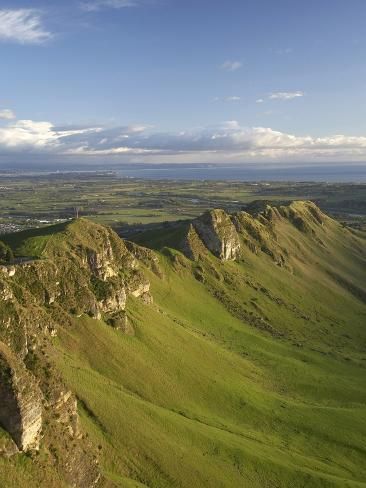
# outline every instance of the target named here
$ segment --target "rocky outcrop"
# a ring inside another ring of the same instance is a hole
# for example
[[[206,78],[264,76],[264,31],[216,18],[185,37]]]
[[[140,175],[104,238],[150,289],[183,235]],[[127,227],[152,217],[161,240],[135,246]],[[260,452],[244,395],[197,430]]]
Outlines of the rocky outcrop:
[[[109,317],[107,322],[110,325],[114,328],[121,331],[125,334],[131,336],[135,334],[135,330],[132,324],[128,318],[126,313],[124,312],[120,312],[115,314],[114,314]]]
[[[137,298],[142,298],[147,303],[152,303],[152,298],[150,294],[150,283],[148,279],[141,274],[135,274],[133,279],[129,282],[128,287],[129,294]]]
[[[97,319],[102,319],[124,332],[130,333],[132,328],[127,325],[126,305],[129,296],[137,298],[148,304],[152,302],[149,280],[143,270],[143,266],[149,266],[156,274],[161,275],[158,259],[151,250],[141,248],[131,243],[127,246],[112,230],[84,219],[80,219],[67,225],[63,231],[55,234],[47,244],[40,259],[31,260],[12,266],[0,266],[0,339],[10,347],[23,361],[29,352],[38,349],[44,338],[55,336],[60,324],[71,324],[71,317],[86,314]]]
[[[14,297],[13,292],[11,288],[6,282],[0,281],[0,300],[4,302],[6,302],[11,301]]]
[[[38,305],[57,307],[76,316],[87,314],[98,319],[124,311],[128,296],[140,297],[145,301],[151,301],[149,294],[150,282],[139,268],[138,260],[121,239],[109,228],[81,219],[68,225],[65,231],[50,241],[42,256],[43,259],[18,265],[14,277],[15,281],[30,290]],[[158,265],[150,256],[150,260],[158,270]],[[135,254],[143,254],[135,249]]]
[[[0,424],[10,435],[20,450],[26,451],[39,448],[40,436],[42,424],[42,397],[41,392],[34,378],[29,371],[26,370],[20,359],[15,357],[11,351],[4,343],[0,343]]]
[[[203,215],[192,222],[192,225],[198,236],[207,248],[217,257],[223,260],[232,260],[237,258],[240,250],[240,241],[234,225],[228,214],[224,210],[216,209],[204,213]],[[191,254],[194,254],[193,249]]]

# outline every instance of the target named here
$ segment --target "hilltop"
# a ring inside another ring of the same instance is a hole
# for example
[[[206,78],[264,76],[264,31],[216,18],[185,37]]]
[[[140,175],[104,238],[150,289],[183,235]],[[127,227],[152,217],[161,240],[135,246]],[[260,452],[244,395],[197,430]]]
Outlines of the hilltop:
[[[366,237],[363,232],[349,229],[327,216],[311,201],[295,201],[288,205],[270,206],[229,213],[221,209],[209,210],[198,218],[180,222],[169,228],[149,231],[130,236],[133,242],[120,239],[110,228],[82,219],[1,237],[21,263],[0,265],[0,393],[6,400],[0,407],[0,484],[4,486],[209,487],[359,487],[366,486],[364,438],[366,434],[366,329]]]

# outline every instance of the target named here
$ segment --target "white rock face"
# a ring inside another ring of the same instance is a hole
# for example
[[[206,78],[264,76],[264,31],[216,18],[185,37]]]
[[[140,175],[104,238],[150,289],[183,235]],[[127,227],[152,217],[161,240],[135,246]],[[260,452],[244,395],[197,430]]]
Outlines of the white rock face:
[[[42,424],[42,397],[38,386],[33,377],[24,367],[21,360],[15,357],[10,350],[4,343],[0,343],[0,422],[3,428],[9,433],[20,450],[26,451],[39,449],[40,435]]]
[[[18,397],[18,402],[21,414],[21,429],[22,429],[19,448],[24,451],[32,450],[38,450],[40,439],[40,433],[42,426],[42,405],[38,398],[32,393],[28,392],[26,393],[24,388],[20,393]]]
[[[223,260],[233,260],[238,257],[240,250],[240,240],[234,225],[229,216],[224,210],[213,210],[208,212],[207,212],[194,221],[193,225],[200,238],[208,249],[216,256]]]
[[[127,296],[125,288],[116,289],[115,292],[98,303],[99,309],[105,312],[114,312],[121,311],[125,310],[126,304]]]
[[[88,255],[88,261],[90,268],[94,275],[105,281],[109,278],[116,276],[117,274],[116,270],[115,270],[112,262],[113,258],[110,251],[106,248],[103,253],[90,252]]]

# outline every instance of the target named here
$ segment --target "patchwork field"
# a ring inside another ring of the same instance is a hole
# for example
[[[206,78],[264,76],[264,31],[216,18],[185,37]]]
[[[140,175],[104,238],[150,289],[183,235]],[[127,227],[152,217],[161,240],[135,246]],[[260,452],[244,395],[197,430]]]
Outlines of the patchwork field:
[[[209,208],[222,208],[228,211],[244,210],[254,199],[275,203],[308,199],[315,201],[325,211],[332,214],[336,218],[349,224],[364,228],[366,217],[366,184],[324,183],[269,182],[211,181],[145,180],[130,178],[122,178],[112,173],[56,174],[33,176],[2,176],[0,187],[0,232],[5,233],[26,228],[42,226],[62,220],[75,217],[76,212],[97,222],[107,224],[124,233],[140,229],[141,225],[153,224],[180,219],[190,219],[199,215]],[[127,224],[134,227],[128,229]]]

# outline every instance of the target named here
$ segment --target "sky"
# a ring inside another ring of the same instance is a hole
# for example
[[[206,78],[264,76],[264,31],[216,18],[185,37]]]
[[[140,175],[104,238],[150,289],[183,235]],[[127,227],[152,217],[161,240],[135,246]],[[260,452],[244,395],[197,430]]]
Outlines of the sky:
[[[363,0],[95,0],[0,0],[0,165],[23,164],[31,167],[37,162],[84,164],[92,161],[105,164],[134,163],[209,163],[252,164],[289,162],[287,164],[356,162],[363,165],[366,159],[366,4]]]

